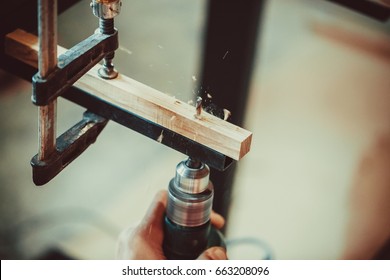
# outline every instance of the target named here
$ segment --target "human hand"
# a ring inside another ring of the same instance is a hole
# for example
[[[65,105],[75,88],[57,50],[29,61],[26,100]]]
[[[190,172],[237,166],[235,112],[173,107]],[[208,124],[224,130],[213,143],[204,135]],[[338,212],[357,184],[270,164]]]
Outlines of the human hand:
[[[120,235],[117,253],[117,257],[121,259],[146,260],[162,260],[166,259],[162,249],[164,237],[163,222],[167,201],[167,191],[159,191],[156,195],[141,223],[136,228],[129,228]],[[198,260],[226,260],[227,257],[225,249],[221,247],[211,247],[202,253],[198,258]],[[212,211],[211,218],[211,223],[218,229],[222,228],[225,222],[224,218],[220,215]]]

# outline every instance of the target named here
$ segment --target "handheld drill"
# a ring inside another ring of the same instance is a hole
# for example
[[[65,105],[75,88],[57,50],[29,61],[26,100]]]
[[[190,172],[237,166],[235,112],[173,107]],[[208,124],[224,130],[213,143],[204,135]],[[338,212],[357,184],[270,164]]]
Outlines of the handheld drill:
[[[163,246],[164,252],[168,259],[195,259],[206,249],[213,246],[225,246],[222,234],[210,224],[210,216],[212,208],[213,194],[213,185],[209,179],[210,170],[208,166],[200,161],[190,158],[177,164],[175,177],[170,181],[168,189],[168,199],[166,213],[164,220],[164,241]]]

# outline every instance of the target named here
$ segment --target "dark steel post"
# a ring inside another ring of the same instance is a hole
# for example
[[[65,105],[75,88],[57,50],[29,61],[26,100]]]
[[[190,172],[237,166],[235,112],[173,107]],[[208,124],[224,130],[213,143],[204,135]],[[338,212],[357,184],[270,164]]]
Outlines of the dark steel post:
[[[244,1],[230,0],[209,0],[207,26],[205,41],[201,79],[201,87],[207,92],[203,92],[202,97],[207,98],[208,93],[212,95],[212,101],[220,107],[228,109],[232,113],[231,118],[231,122],[237,125],[242,125],[245,114],[245,109],[254,61],[258,30],[265,0],[248,0]],[[211,179],[215,187],[214,210],[226,217],[230,206],[234,171],[236,166],[233,164],[227,171],[221,172],[214,170],[211,171]]]

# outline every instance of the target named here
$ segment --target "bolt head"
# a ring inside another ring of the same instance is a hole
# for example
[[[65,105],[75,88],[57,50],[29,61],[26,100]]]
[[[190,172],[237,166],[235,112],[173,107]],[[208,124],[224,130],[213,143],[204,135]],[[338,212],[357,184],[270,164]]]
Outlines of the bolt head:
[[[121,0],[105,1],[99,1],[93,0],[90,4],[91,7],[94,15],[99,18],[104,19],[111,19],[115,17],[120,14],[122,4]]]

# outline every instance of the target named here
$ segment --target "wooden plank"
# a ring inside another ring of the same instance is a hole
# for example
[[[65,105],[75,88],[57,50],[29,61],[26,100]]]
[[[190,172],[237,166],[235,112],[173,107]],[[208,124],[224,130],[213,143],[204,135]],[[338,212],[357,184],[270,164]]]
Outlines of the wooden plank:
[[[97,74],[98,66],[96,66],[74,84],[75,86],[105,101],[141,117],[147,120],[158,124],[166,128],[236,160],[240,159],[249,152],[252,138],[252,133],[244,129],[222,120],[203,111],[201,119],[195,118],[195,108],[188,104],[134,80],[121,74],[115,80],[105,80],[100,78]],[[37,68],[38,44],[38,38],[34,35],[25,32],[21,30],[17,30],[7,35],[5,45],[5,50],[6,54],[32,66]],[[67,50],[59,46],[58,55],[63,53]]]

